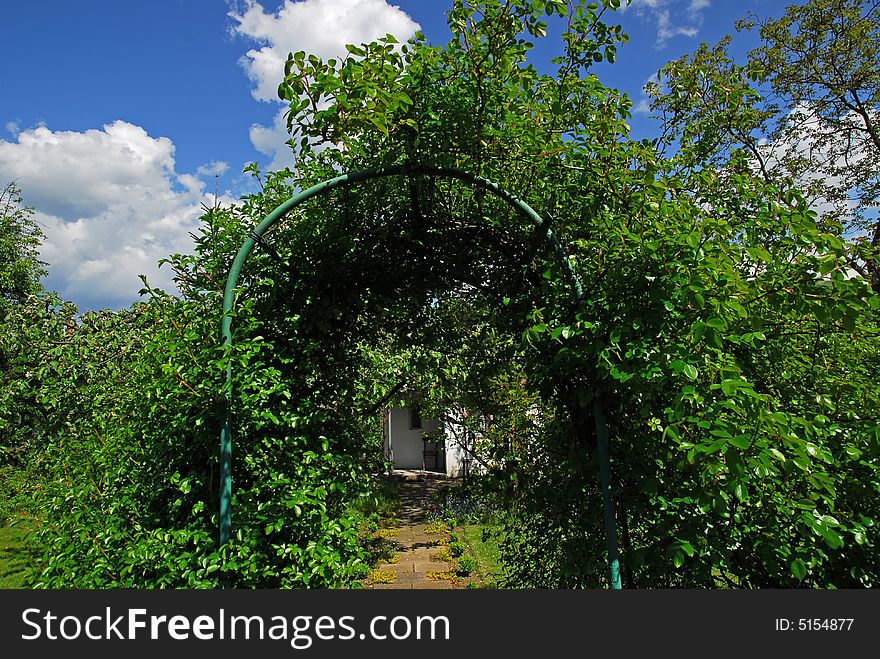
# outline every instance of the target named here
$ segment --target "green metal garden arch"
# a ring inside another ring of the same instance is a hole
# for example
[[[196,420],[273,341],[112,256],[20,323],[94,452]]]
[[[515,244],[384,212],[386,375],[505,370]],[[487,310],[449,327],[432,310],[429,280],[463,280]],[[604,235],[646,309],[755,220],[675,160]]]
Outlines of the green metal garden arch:
[[[248,235],[231,265],[224,292],[221,326],[221,345],[229,349],[233,344],[231,311],[234,304],[235,291],[243,266],[256,244],[263,242],[263,236],[275,223],[289,212],[309,199],[326,194],[335,189],[370,180],[401,175],[418,175],[458,179],[490,192],[507,202],[543,232],[566,276],[574,294],[575,301],[580,305],[583,300],[583,287],[562,245],[549,226],[531,206],[508,191],[490,180],[461,170],[407,163],[399,165],[374,168],[345,174],[326,180],[301,191],[273,210]],[[596,431],[600,486],[602,491],[611,586],[614,590],[622,588],[610,478],[609,442],[604,413],[600,401],[596,398],[593,406]],[[226,411],[221,430],[220,451],[220,473],[219,542],[222,547],[228,541],[231,533],[232,467],[232,363],[228,359],[226,371]]]

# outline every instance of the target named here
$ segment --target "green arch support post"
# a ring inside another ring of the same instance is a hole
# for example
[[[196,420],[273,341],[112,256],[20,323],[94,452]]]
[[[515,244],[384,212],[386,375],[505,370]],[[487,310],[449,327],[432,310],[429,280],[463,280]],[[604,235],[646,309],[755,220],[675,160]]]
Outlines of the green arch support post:
[[[250,233],[235,257],[229,272],[224,293],[221,327],[221,345],[228,350],[233,344],[231,311],[234,304],[235,291],[243,266],[255,245],[272,225],[293,209],[311,198],[323,195],[335,189],[374,179],[400,175],[422,175],[457,179],[491,192],[505,201],[545,233],[579,304],[583,301],[583,287],[561,243],[537,212],[526,203],[494,182],[476,175],[455,169],[419,165],[403,164],[353,172],[329,179],[301,191],[276,208]],[[611,588],[622,589],[610,479],[609,440],[601,404],[597,398],[594,403],[600,485],[602,490],[608,550]],[[225,385],[226,411],[221,430],[220,451],[220,517],[219,542],[221,546],[228,542],[231,532],[232,466],[232,361],[227,360]]]

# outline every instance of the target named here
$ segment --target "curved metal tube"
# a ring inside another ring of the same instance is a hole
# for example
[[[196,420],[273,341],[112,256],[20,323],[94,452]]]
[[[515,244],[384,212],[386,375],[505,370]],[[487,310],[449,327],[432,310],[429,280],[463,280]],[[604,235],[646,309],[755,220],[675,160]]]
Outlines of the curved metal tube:
[[[583,299],[583,287],[561,243],[537,212],[525,202],[492,181],[470,173],[451,168],[404,164],[375,168],[346,174],[326,180],[298,193],[277,207],[249,234],[232,263],[224,292],[221,328],[221,344],[225,349],[233,345],[231,310],[233,306],[235,290],[243,266],[255,245],[272,225],[293,209],[308,200],[338,188],[369,180],[399,175],[425,175],[458,179],[493,193],[515,208],[537,227],[543,230],[573,290],[575,299],[580,304]],[[227,542],[231,534],[232,462],[232,422],[231,413],[232,391],[232,363],[229,359],[226,370],[226,412],[221,431],[220,464],[220,546]],[[597,401],[596,405],[601,414],[596,419],[600,464],[600,478],[605,509],[606,531],[610,548],[615,547],[614,555],[609,551],[612,589],[621,587],[616,549],[616,532],[611,497],[608,458],[608,438],[603,416]]]

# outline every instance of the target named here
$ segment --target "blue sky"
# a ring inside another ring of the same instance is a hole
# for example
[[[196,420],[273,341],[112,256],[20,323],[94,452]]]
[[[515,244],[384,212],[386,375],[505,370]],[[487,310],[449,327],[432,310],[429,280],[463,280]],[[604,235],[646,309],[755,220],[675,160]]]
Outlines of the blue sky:
[[[5,4],[0,56],[6,64],[0,111],[0,185],[15,179],[47,236],[41,253],[51,272],[44,284],[85,309],[126,307],[136,300],[141,284],[137,275],[146,274],[152,283],[172,290],[168,268],[157,269],[157,261],[171,253],[189,251],[202,203],[212,203],[216,184],[222,199],[230,203],[247,190],[251,181],[240,173],[246,164],[257,160],[263,168],[281,167],[290,160],[280,117],[286,107],[273,97],[287,52],[302,49],[328,58],[344,51],[344,43],[366,41],[389,32],[404,40],[419,28],[436,44],[446,41],[445,13],[452,0],[153,0],[149,2],[46,0]],[[606,22],[622,24],[631,38],[614,65],[596,69],[604,83],[629,92],[639,108],[642,86],[665,62],[693,51],[701,41],[713,43],[732,30],[734,21],[750,10],[761,16],[780,16],[791,0],[635,0],[624,11],[607,16]],[[645,112],[638,110],[631,121],[636,137],[651,136],[654,124]],[[746,34],[737,36],[740,53],[753,43]]]

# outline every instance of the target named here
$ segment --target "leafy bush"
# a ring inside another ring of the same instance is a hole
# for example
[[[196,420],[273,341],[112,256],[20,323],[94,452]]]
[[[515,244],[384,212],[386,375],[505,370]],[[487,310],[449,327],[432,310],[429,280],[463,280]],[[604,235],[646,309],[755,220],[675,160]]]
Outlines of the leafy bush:
[[[172,255],[179,298],[145,286],[144,301],[127,310],[82,315],[53,297],[19,304],[3,320],[16,331],[0,333],[2,354],[12,356],[0,392],[0,419],[22,419],[4,459],[32,456],[45,486],[38,494],[44,587],[331,587],[353,585],[368,572],[354,502],[370,494],[369,476],[385,468],[373,411],[401,380],[423,399],[426,413],[458,405],[485,413],[479,454],[492,504],[502,510],[500,537],[507,586],[550,588],[606,586],[608,571],[596,448],[597,410],[604,410],[611,434],[611,468],[625,584],[643,587],[876,587],[880,581],[875,528],[880,518],[879,299],[849,265],[876,257],[846,240],[839,224],[820,220],[798,191],[760,177],[746,150],[715,148],[721,120],[751,116],[753,98],[736,77],[713,81],[733,105],[723,116],[682,113],[678,151],[671,156],[629,136],[630,98],[601,84],[589,69],[598,60],[612,61],[626,36],[600,20],[608,3],[454,2],[448,17],[453,39],[434,48],[420,34],[402,49],[388,36],[331,62],[292,53],[279,94],[291,103],[290,125],[295,137],[323,147],[297,154],[298,187],[381,163],[453,167],[480,174],[516,192],[545,215],[540,230],[485,190],[410,173],[315,199],[278,223],[246,263],[233,312],[235,346],[219,349],[217,326],[225,277],[248,228],[293,194],[287,170],[260,177],[261,191],[227,208],[207,209],[193,255]],[[235,428],[232,539],[217,548],[217,440],[228,394]],[[556,75],[540,74],[527,62],[532,40],[545,37],[548,17],[567,14]],[[449,517],[466,519],[482,510],[478,498],[449,499]],[[547,226],[562,240],[570,260],[545,247]],[[234,375],[231,391],[223,391],[227,366]]]
[[[475,558],[468,556],[460,556],[456,561],[456,573],[460,576],[467,576],[473,572],[476,566]]]
[[[351,501],[365,491],[361,470],[372,467],[370,448],[361,442],[357,423],[335,417],[297,395],[308,372],[296,372],[298,345],[279,351],[268,339],[273,312],[267,309],[268,324],[249,301],[250,320],[238,323],[239,340],[233,353],[225,357],[218,347],[217,324],[222,274],[241,233],[228,231],[251,208],[209,213],[195,255],[171,258],[183,296],[179,300],[147,286],[147,300],[124,312],[88,314],[79,319],[56,312],[46,317],[46,334],[59,327],[64,339],[46,350],[38,374],[41,406],[48,413],[40,459],[47,483],[39,498],[44,568],[40,584],[47,587],[216,587],[223,583],[244,587],[334,587],[355,582],[367,569]],[[216,507],[219,499],[216,444],[225,405],[222,393],[225,358],[236,362],[236,421],[235,520],[231,541],[218,550]]]

